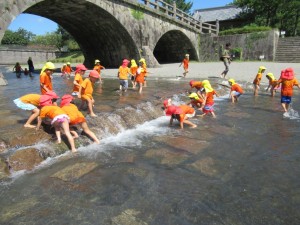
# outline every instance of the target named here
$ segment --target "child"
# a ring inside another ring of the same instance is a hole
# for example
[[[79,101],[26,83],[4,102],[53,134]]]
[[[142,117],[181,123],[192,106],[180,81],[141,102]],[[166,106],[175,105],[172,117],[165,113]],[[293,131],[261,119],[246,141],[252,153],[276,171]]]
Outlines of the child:
[[[188,72],[189,64],[189,54],[185,54],[185,57],[181,63],[180,62],[179,68],[183,63],[183,67],[184,71],[183,76],[186,77],[186,76],[189,71]]]
[[[60,129],[63,128],[65,135],[66,135],[71,147],[71,152],[76,152],[77,150],[76,151],[74,140],[70,132],[69,127],[69,119],[70,119],[66,114],[61,108],[57,106],[52,104],[52,96],[42,95],[40,99],[40,108],[41,106],[40,114],[38,118],[38,120],[37,131],[40,127],[43,119],[47,118],[51,119],[51,124],[55,129],[55,131],[58,143],[61,143],[61,133]]]
[[[287,112],[290,104],[292,102],[293,90],[293,86],[297,86],[300,90],[300,85],[297,79],[295,78],[293,69],[291,68],[287,68],[281,72],[281,76],[279,80],[278,81],[278,85],[282,84],[281,91],[281,104],[285,112]]]
[[[21,73],[23,70],[19,62],[16,62],[15,66],[13,67],[13,71],[15,71],[17,79],[18,78],[22,77],[21,76]]]
[[[260,66],[257,74],[253,82],[254,88],[254,95],[257,96],[258,94],[259,87],[262,77],[262,76],[266,69],[264,66]]]
[[[118,75],[120,86],[120,91],[122,91],[126,92],[128,88],[128,74],[131,75],[130,70],[128,67],[129,61],[130,60],[124,59],[121,66],[120,66],[118,71]]]
[[[26,77],[29,73],[28,69],[26,67],[24,70],[24,75],[26,75]]]
[[[189,118],[194,117],[195,113],[195,111],[193,108],[186,105],[181,105],[179,106],[169,105],[165,111],[165,112],[167,116],[171,116],[170,121],[170,126],[172,126],[173,120],[176,119],[180,122],[180,128],[183,129],[183,124],[187,124],[192,127],[190,128],[195,128],[198,126],[188,120]]]
[[[14,102],[18,108],[20,108],[24,110],[30,110],[31,112],[31,114],[27,121],[24,125],[24,127],[29,128],[35,128],[36,126],[30,124],[39,116],[40,111],[39,109],[40,99],[41,95],[37,94],[28,94],[14,100]]]
[[[232,103],[234,103],[238,101],[238,97],[244,93],[244,92],[241,86],[236,83],[234,79],[229,79],[228,82],[231,87],[230,93],[229,95],[231,98]]]
[[[63,64],[62,68],[61,69],[61,77],[65,77],[66,75],[66,68],[67,64]]]
[[[142,63],[140,59],[139,67],[137,71],[136,80],[136,82],[139,86],[139,93],[142,93],[142,88],[145,82],[145,77],[147,73],[147,68],[144,66],[142,65],[144,65],[143,62]]]
[[[138,67],[135,60],[133,58],[131,61],[130,73],[132,74],[131,79],[131,81],[134,89],[136,86],[136,82],[135,80],[137,72]]]
[[[93,93],[93,86],[94,84],[100,77],[99,73],[95,70],[92,70],[89,75],[89,77],[84,80],[81,84],[78,94],[78,98],[81,98],[82,102],[81,107],[83,107],[84,103],[87,102],[89,113],[91,117],[97,117],[97,115],[93,112],[94,100],[92,95]]]
[[[269,81],[269,84],[266,90],[267,93],[270,87],[271,88],[270,91],[272,97],[276,96],[275,95],[275,88],[277,85],[277,81],[274,76],[273,73],[268,73],[266,76]]]
[[[67,64],[65,68],[65,74],[67,77],[67,79],[70,79],[71,74],[73,71],[73,69],[71,67],[71,63],[69,62],[67,62]]]
[[[80,64],[76,66],[75,75],[73,83],[74,85],[73,87],[73,91],[72,95],[77,96],[79,91],[80,86],[83,81],[83,78],[82,78],[85,73],[85,71],[88,69],[82,64]]]
[[[96,59],[95,61],[95,65],[93,69],[94,70],[95,70],[99,73],[100,77],[99,80],[100,78],[100,83],[102,83],[101,73],[101,69],[105,69],[105,67],[100,64],[100,60]]]
[[[203,103],[204,107],[202,107],[203,113],[205,113],[199,116],[203,117],[209,113],[215,118],[216,116],[214,112],[214,107],[213,109],[214,103],[214,95],[219,96],[217,92],[212,88],[210,82],[207,80],[203,80],[202,82],[203,86],[203,90],[201,90],[205,92],[204,102]]]
[[[141,58],[139,61],[141,69],[142,67],[142,71],[144,78],[144,83],[143,81],[144,87],[147,87],[147,77],[148,75],[147,66],[146,62],[144,58]]]
[[[93,132],[90,130],[86,122],[86,120],[82,113],[79,111],[76,105],[72,104],[73,97],[70,95],[64,95],[62,98],[62,100],[60,106],[65,113],[69,116],[70,120],[70,125],[80,125],[83,130],[95,143],[99,144],[100,142]],[[76,132],[75,132],[77,136],[76,137],[78,136]]]
[[[196,93],[191,93],[188,97],[190,98],[190,102],[187,104],[190,105],[193,107],[198,107],[196,108],[200,110],[202,106],[204,101],[204,98],[201,93],[200,97],[201,95],[201,98],[198,97],[200,96]]]
[[[55,65],[51,62],[47,62],[42,69],[40,75],[40,86],[41,94],[45,94],[46,92],[51,91],[53,90],[52,83],[52,75],[54,71],[55,67]]]

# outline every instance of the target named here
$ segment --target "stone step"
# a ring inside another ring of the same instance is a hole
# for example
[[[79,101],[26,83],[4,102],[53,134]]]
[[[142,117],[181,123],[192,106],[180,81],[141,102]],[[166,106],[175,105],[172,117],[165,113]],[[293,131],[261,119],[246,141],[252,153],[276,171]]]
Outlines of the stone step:
[[[280,38],[278,42],[278,45],[276,50],[275,59],[276,62],[300,62],[300,50],[299,52],[300,46],[300,37],[290,37],[286,38]]]

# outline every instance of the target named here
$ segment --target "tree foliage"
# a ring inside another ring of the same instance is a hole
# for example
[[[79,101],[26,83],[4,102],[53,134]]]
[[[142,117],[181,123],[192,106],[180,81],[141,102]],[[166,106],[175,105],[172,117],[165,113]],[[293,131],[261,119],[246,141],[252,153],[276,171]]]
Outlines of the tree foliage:
[[[190,11],[193,5],[193,3],[189,1],[190,2],[186,2],[186,0],[175,0],[176,5],[177,8],[187,13],[190,13]],[[163,0],[167,3],[172,5],[174,1],[174,0]]]
[[[284,30],[288,36],[293,36],[299,34],[300,30],[300,1],[298,0],[235,0],[234,4],[243,9],[243,13],[240,15],[244,18],[250,23],[254,23],[260,26],[270,26],[274,28],[278,28],[280,30]]]
[[[3,38],[1,42],[1,44],[19,45],[25,45],[29,44],[29,43],[35,35],[33,33],[22,28],[20,28],[16,31],[6,30],[6,31]]]
[[[62,39],[61,35],[56,33],[57,32],[50,32],[52,33],[47,33],[44,35],[38,35],[34,37],[30,44],[40,45],[49,46],[55,47],[60,50],[62,46],[61,45],[61,39]]]

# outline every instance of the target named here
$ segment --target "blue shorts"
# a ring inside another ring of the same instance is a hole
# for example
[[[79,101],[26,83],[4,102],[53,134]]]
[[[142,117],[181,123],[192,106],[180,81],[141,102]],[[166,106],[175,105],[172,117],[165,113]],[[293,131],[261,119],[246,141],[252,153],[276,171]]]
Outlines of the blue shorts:
[[[120,80],[120,85],[121,85],[123,89],[128,89],[128,80]]]
[[[237,97],[238,97],[242,94],[240,92],[234,91],[233,90],[233,95]]]
[[[281,96],[281,103],[283,103],[290,104],[292,101],[292,97],[290,96]]]

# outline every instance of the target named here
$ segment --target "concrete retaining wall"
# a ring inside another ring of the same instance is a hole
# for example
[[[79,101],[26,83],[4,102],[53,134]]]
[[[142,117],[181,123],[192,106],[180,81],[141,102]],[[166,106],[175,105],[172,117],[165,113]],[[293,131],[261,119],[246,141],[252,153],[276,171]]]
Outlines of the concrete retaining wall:
[[[274,61],[279,37],[279,33],[276,29],[271,31],[260,32],[245,34],[231,35],[215,37],[211,37],[208,35],[201,35],[200,44],[200,61],[215,61],[219,59],[222,49],[227,42],[231,43],[232,49],[237,48],[241,48],[242,52],[241,60],[259,60],[262,55],[264,56],[264,60],[269,61]]]
[[[31,57],[34,63],[39,62],[45,62],[48,60],[54,59],[57,57],[58,53],[51,51],[40,51],[20,50],[0,50],[0,64],[8,65],[9,64],[16,64],[14,63],[19,62],[22,64],[27,64],[27,61],[29,57]]]

